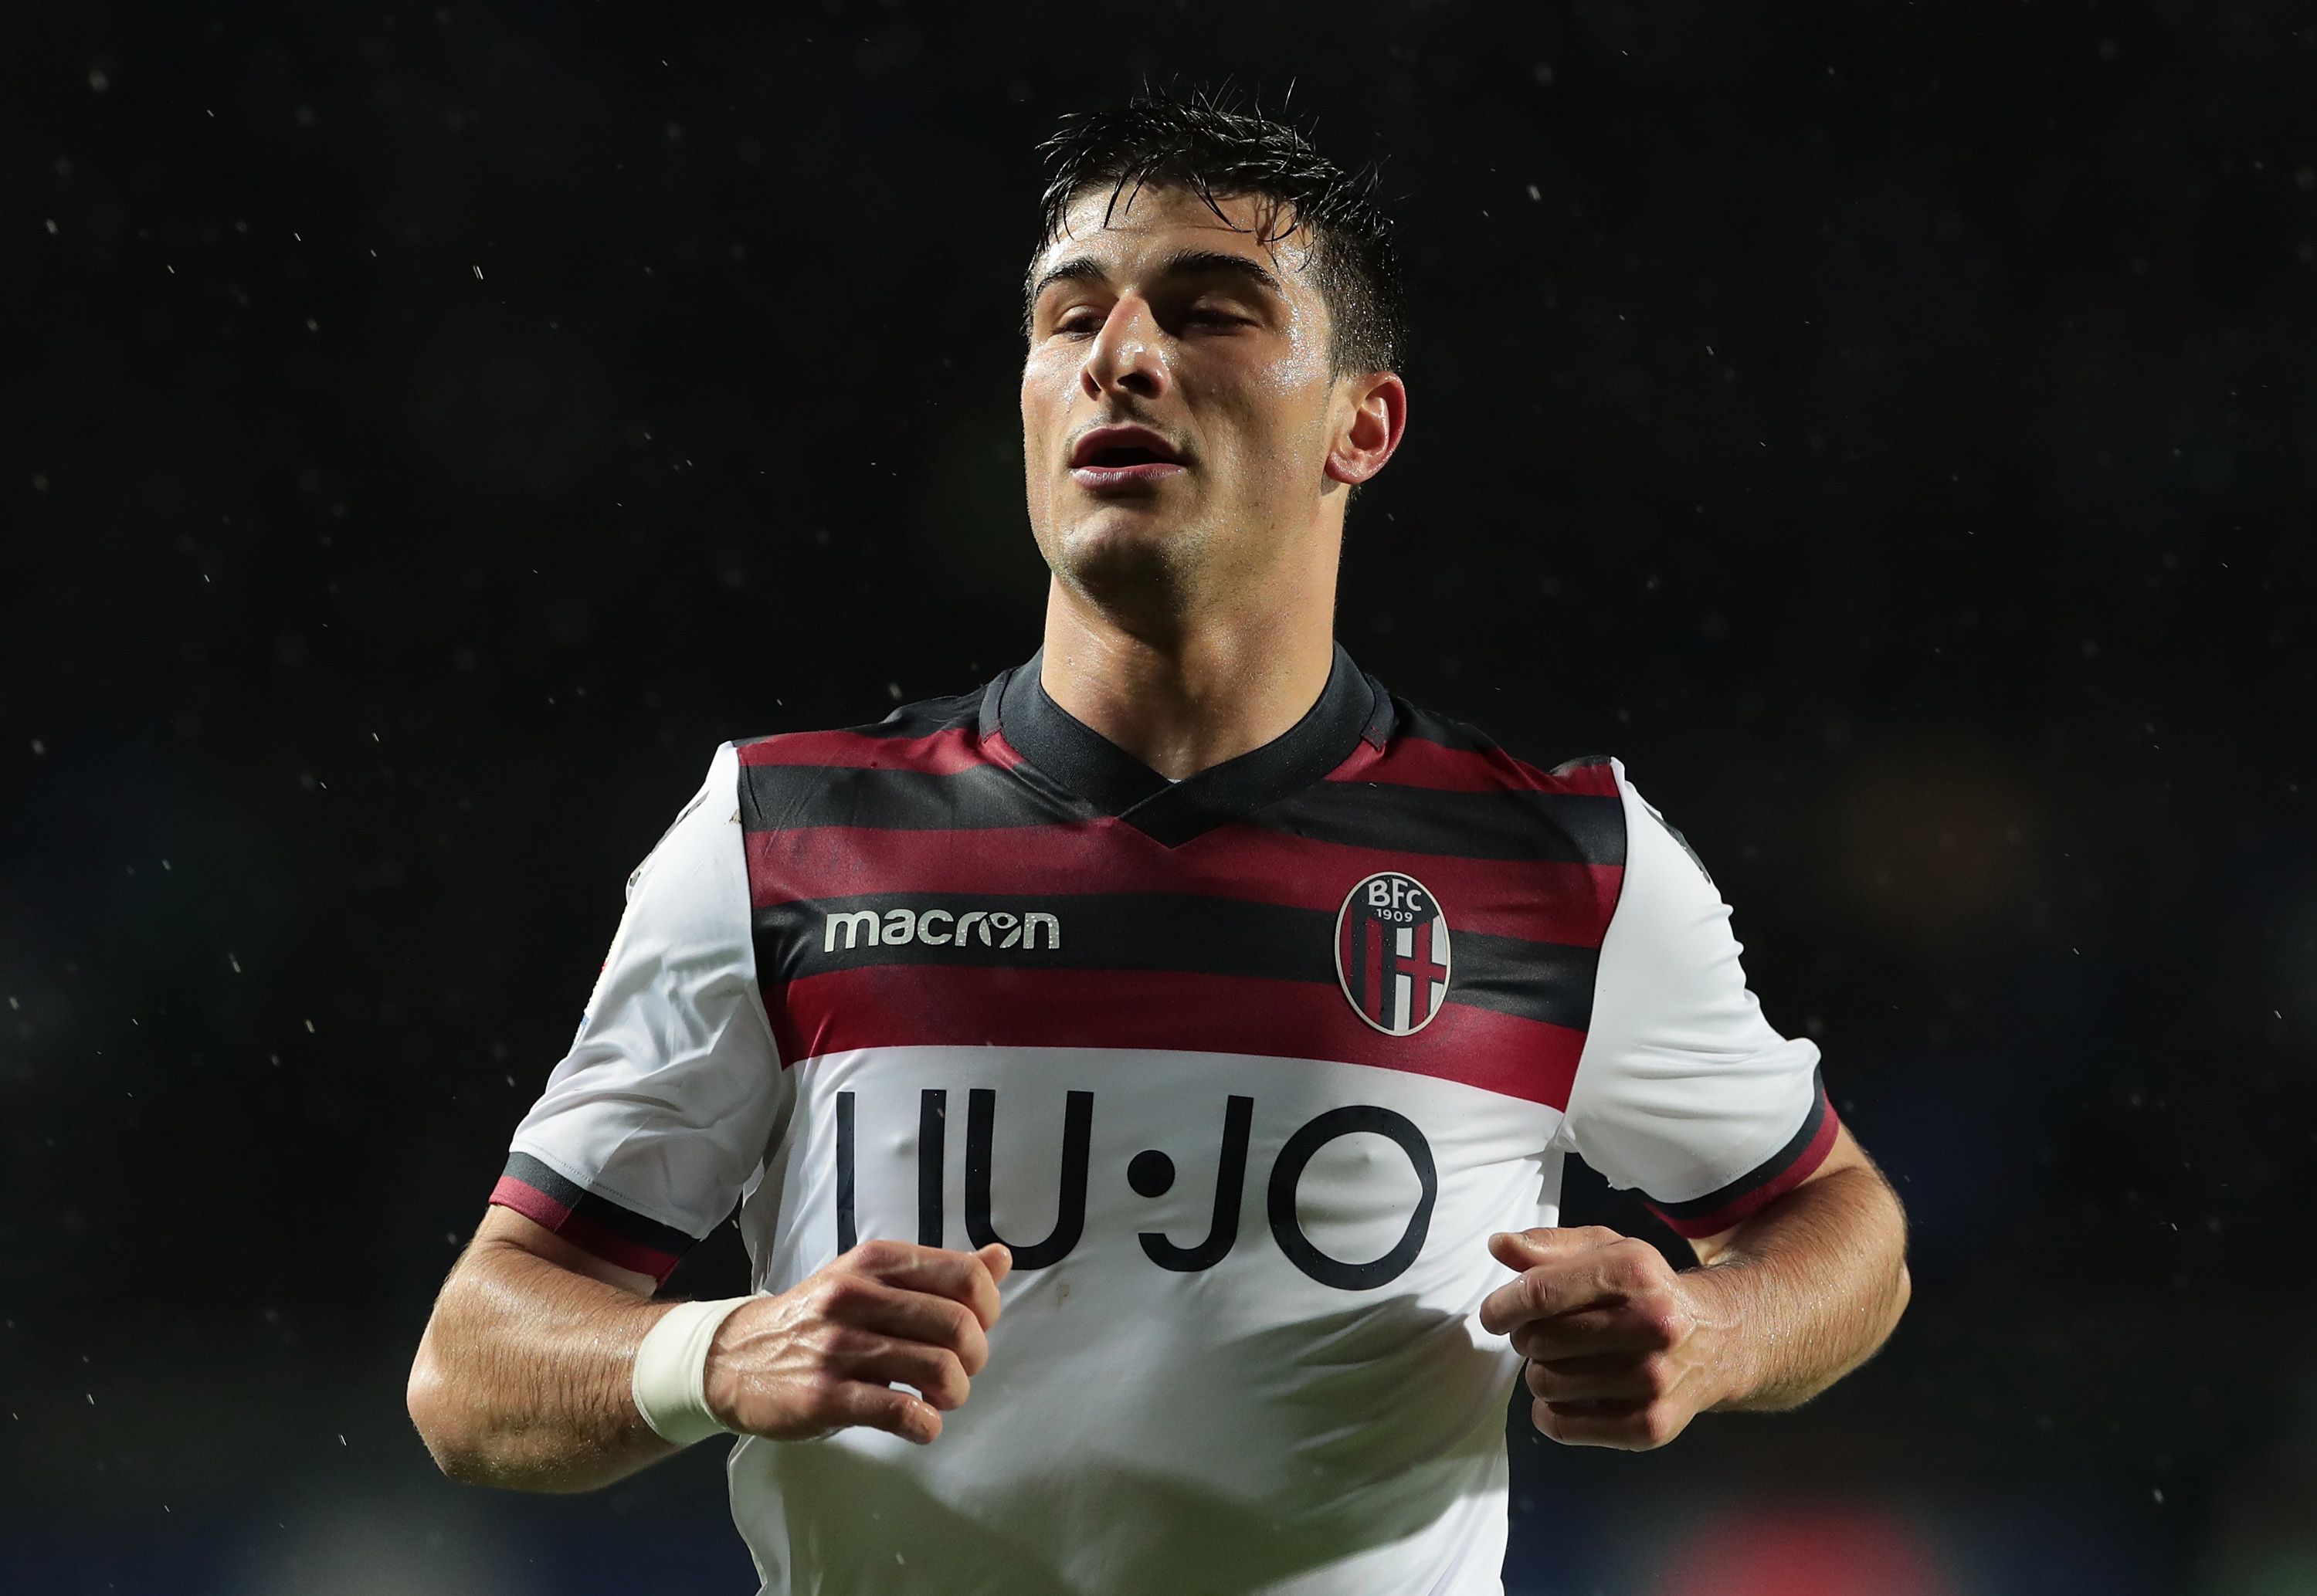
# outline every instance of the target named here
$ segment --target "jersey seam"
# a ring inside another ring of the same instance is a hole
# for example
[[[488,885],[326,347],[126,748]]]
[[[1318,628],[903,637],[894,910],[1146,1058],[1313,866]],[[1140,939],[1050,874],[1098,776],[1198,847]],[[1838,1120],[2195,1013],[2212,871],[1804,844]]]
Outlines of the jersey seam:
[[[1615,900],[1602,921],[1592,988],[1588,1003],[1586,1039],[1570,1077],[1569,1096],[1554,1141],[1564,1151],[1583,1154],[1576,1146],[1573,1112],[1585,1075],[1586,1063],[1599,1029],[1600,997],[1607,960],[1598,955],[1606,951],[1617,914],[1622,909],[1633,860],[1631,805],[1625,801],[1632,789],[1621,762],[1608,756],[1620,800],[1621,824],[1625,831],[1623,864],[1619,869]]]

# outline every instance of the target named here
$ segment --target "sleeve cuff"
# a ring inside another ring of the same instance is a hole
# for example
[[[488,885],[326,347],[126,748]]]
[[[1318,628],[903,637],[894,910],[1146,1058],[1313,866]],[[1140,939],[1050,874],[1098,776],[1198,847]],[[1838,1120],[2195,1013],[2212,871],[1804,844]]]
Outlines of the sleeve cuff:
[[[1836,1143],[1841,1123],[1824,1093],[1822,1075],[1814,1076],[1812,1104],[1799,1130],[1779,1151],[1753,1170],[1717,1190],[1685,1202],[1661,1202],[1646,1198],[1647,1207],[1686,1238],[1706,1237],[1729,1230],[1807,1180],[1821,1164]]]
[[[697,1238],[649,1218],[570,1181],[539,1159],[518,1152],[513,1154],[489,1199],[492,1205],[508,1208],[608,1262],[663,1282]]]

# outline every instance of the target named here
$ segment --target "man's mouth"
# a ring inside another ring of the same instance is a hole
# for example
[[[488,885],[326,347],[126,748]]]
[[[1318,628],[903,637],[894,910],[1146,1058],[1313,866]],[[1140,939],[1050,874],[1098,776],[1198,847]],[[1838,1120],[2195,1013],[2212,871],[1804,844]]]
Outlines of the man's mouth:
[[[1098,492],[1138,488],[1156,484],[1187,468],[1185,455],[1163,436],[1148,428],[1130,425],[1096,427],[1080,437],[1069,458],[1073,479],[1083,488]]]

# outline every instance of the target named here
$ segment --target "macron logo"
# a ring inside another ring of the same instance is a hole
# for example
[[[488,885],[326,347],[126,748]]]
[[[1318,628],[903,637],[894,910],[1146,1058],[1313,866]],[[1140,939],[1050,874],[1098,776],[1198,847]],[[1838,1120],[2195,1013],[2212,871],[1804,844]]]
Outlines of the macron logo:
[[[880,916],[876,912],[828,913],[826,917],[824,951],[868,947],[905,945],[914,941],[938,946],[965,946],[971,941],[988,948],[1034,950],[1042,944],[1047,950],[1058,950],[1060,944],[1060,920],[1053,914],[969,911],[960,914],[936,908],[921,911],[894,909]]]

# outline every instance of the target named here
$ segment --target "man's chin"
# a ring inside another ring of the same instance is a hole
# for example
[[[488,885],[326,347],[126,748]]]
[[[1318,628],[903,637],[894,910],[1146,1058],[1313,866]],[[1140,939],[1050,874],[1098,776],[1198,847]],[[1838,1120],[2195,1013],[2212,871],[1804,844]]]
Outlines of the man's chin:
[[[1062,541],[1069,546],[1101,547],[1144,544],[1168,545],[1181,542],[1194,521],[1180,504],[1166,502],[1168,496],[1156,494],[1080,503],[1062,531]]]
[[[1128,505],[1106,504],[1078,517],[1052,541],[1051,564],[1067,581],[1088,593],[1175,584],[1195,557],[1198,536],[1195,525],[1179,513],[1167,513],[1148,504]]]

